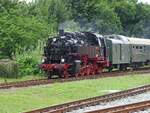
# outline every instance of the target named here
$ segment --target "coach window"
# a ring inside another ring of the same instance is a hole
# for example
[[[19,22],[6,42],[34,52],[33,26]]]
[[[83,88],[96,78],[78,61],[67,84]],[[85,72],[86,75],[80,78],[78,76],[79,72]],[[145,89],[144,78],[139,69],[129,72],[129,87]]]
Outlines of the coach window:
[[[143,52],[143,49],[141,45],[140,48],[140,52]]]
[[[136,50],[137,49],[140,47],[136,46]]]
[[[140,46],[140,49],[142,49],[142,46]]]

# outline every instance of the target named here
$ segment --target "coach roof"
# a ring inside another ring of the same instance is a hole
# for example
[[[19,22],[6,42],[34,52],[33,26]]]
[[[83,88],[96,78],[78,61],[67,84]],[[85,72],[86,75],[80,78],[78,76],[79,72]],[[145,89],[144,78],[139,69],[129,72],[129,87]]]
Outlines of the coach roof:
[[[105,37],[110,40],[113,42],[111,43],[117,43],[120,44],[118,43],[123,44],[129,44],[129,42],[128,37],[120,35],[116,35],[114,34],[112,35],[106,35]]]
[[[135,38],[131,37],[133,38],[128,38],[130,44],[135,44],[146,45],[150,45],[150,39],[137,38]]]

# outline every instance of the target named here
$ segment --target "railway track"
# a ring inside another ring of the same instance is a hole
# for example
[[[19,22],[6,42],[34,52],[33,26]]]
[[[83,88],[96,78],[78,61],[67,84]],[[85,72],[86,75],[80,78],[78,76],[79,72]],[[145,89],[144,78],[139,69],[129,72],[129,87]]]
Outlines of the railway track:
[[[88,112],[84,112],[87,113],[130,113],[144,110],[150,108],[150,99],[149,101],[145,101],[136,103],[130,104],[119,106],[112,107],[110,108],[97,110]]]
[[[52,106],[44,108],[31,111],[27,112],[23,112],[26,113],[62,113],[69,112],[73,110],[79,109],[89,106],[93,106],[98,105],[102,103],[109,102],[114,100],[123,98],[136,95],[139,94],[150,91],[150,84],[148,85],[143,86],[135,88],[134,88],[127,90],[123,91],[110,94],[109,94],[102,96],[95,97],[82,100],[71,102],[59,105]]]
[[[139,68],[141,69],[130,71],[132,70],[121,71],[105,72],[101,73],[103,74],[97,75],[86,76],[78,77],[72,77],[64,79],[65,78],[55,79],[40,79],[34,80],[22,81],[18,82],[2,83],[0,85],[0,89],[6,89],[15,88],[26,87],[38,85],[50,84],[58,82],[65,82],[76,81],[88,79],[95,79],[107,77],[114,77],[126,75],[131,74],[141,74],[150,73],[150,67],[146,68]]]

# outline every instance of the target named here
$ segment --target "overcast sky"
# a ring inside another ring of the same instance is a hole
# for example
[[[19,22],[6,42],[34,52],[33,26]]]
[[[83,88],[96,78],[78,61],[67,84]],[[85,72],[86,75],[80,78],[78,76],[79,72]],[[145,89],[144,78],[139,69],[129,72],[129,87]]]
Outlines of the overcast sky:
[[[139,0],[139,2],[141,2],[150,4],[150,0]]]
[[[150,0],[137,0],[140,2],[146,3],[150,4]],[[33,0],[24,0],[25,1],[29,2]],[[22,1],[23,1],[23,0],[19,0]]]

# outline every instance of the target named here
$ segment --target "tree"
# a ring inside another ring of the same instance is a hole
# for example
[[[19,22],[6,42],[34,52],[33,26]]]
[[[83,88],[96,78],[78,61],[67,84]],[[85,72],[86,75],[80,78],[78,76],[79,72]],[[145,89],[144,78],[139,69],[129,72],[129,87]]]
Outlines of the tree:
[[[91,0],[69,0],[70,2],[73,14],[72,14],[75,21],[79,22],[82,28],[87,29],[88,29],[99,32],[103,34],[117,33],[121,33],[122,30],[121,23],[115,12],[113,10],[108,4],[109,3],[105,0],[103,1]]]
[[[48,13],[49,13],[48,18],[49,20],[55,19],[58,24],[63,22],[67,20],[68,20],[72,19],[69,17],[71,17],[71,13],[69,7],[66,5],[69,5],[65,2],[63,1],[65,0],[51,0],[51,3],[49,4]],[[52,21],[48,21],[50,22]]]
[[[137,4],[137,8],[136,13],[137,11],[136,16],[136,20],[135,18],[136,24],[134,26],[133,30],[133,34],[131,34],[135,36],[136,37],[150,38],[150,31],[149,33],[150,29],[150,6],[145,4],[139,3],[141,4]]]
[[[134,2],[126,1],[124,0],[120,2],[116,2],[114,6],[114,10],[117,14],[120,19],[120,21],[121,21],[124,33],[124,34],[129,35],[133,34],[132,33],[133,26],[136,24],[135,18],[136,14],[136,3]]]
[[[40,20],[36,17],[30,16],[28,16],[20,9],[22,5],[20,2],[16,1],[7,0],[1,3],[0,12],[1,10],[0,17],[0,52],[0,56],[8,56],[6,57],[12,58],[12,55],[16,52],[20,52],[24,50],[24,49],[27,50],[36,46],[37,41],[44,38],[47,38],[49,34],[51,34],[53,31],[54,30],[49,28],[51,27],[44,21]],[[9,2],[10,1],[12,2]]]

